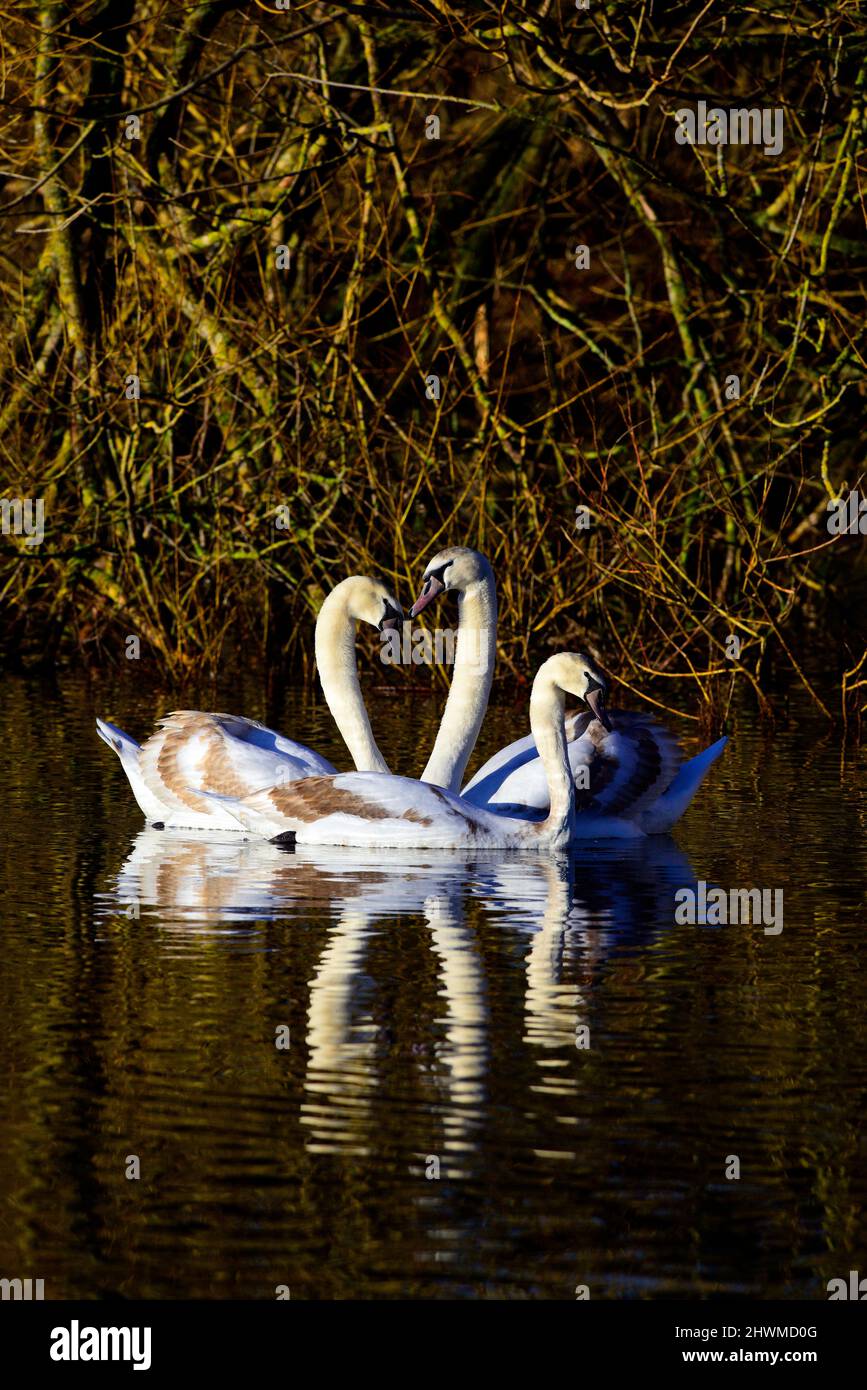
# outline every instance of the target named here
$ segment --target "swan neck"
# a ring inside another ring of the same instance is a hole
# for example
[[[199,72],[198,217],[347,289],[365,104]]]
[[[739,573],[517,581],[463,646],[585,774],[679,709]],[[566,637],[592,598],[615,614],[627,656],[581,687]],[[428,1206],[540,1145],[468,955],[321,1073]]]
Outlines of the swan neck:
[[[374,739],[357,675],[355,643],[356,624],[343,597],[333,593],[326,598],[317,620],[315,634],[315,654],[322,690],[334,720],[358,771],[389,772],[389,768]]]
[[[537,677],[532,690],[530,705],[530,724],[533,737],[546,774],[550,801],[549,814],[545,821],[538,825],[539,833],[546,839],[559,839],[570,832],[574,818],[575,792],[568,756],[568,748],[565,725],[565,694],[553,680],[542,675]]]
[[[496,587],[493,576],[489,575],[475,582],[458,595],[459,615],[452,681],[436,740],[428,762],[420,779],[456,793],[460,790],[466,767],[475,745],[487,706],[493,678],[496,649],[497,611]]]

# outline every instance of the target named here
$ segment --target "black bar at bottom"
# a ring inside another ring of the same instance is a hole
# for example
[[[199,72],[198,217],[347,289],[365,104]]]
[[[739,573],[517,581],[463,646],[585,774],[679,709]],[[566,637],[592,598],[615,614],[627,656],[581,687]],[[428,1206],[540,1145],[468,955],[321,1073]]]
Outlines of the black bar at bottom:
[[[103,1370],[161,1384],[178,1375],[255,1375],[257,1384],[276,1375],[311,1378],[319,1367],[332,1378],[343,1366],[349,1376],[390,1375],[412,1384],[437,1379],[445,1390],[453,1377],[465,1382],[474,1364],[487,1381],[499,1358],[513,1377],[523,1364],[537,1377],[552,1372],[562,1357],[577,1375],[584,1368],[657,1372],[714,1365],[805,1366],[826,1375],[858,1363],[867,1327],[865,1312],[857,1302],[493,1302],[312,1302],[154,1302],[117,1300],[101,1302],[1,1302],[0,1319],[4,1365],[14,1364],[20,1376],[37,1373],[59,1383],[97,1379]]]

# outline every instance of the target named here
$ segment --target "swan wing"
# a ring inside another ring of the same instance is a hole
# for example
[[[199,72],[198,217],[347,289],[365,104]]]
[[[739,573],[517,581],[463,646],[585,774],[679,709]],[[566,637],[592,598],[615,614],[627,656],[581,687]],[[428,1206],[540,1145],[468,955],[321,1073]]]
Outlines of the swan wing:
[[[245,745],[248,753],[252,750],[261,750],[267,753],[282,755],[305,769],[300,775],[334,775],[337,770],[327,759],[308,747],[279,733],[256,721],[240,716],[225,714],[215,714],[210,716],[236,745],[235,753],[240,754],[240,745]]]
[[[462,791],[462,797],[476,806],[498,808],[512,805],[545,809],[548,803],[547,782],[532,734],[528,734],[508,745],[492,756],[474,775]]]
[[[662,795],[646,806],[640,817],[642,828],[648,833],[663,833],[668,832],[686,810],[708,771],[723,751],[728,741],[728,736],[724,736],[696,756],[684,763],[671,783]]]
[[[462,796],[476,806],[489,808],[497,813],[537,820],[547,814],[549,803],[547,778],[532,735],[528,734],[495,753],[473,777],[463,790]],[[566,726],[568,755],[573,777],[579,783],[587,779],[578,770],[589,768],[598,755],[588,728],[594,723],[591,713],[567,715]]]
[[[153,794],[178,811],[190,810],[202,814],[214,814],[215,806],[198,793],[211,792],[224,796],[242,797],[263,786],[333,772],[332,765],[311,750],[252,721],[236,716],[177,710],[162,720],[157,731],[143,746],[138,757],[142,778]]]
[[[569,762],[576,785],[576,809],[587,816],[631,817],[653,802],[672,782],[683,758],[676,737],[648,717],[614,709],[611,713],[614,730],[608,733],[589,711],[568,715],[566,724]],[[537,819],[547,812],[549,801],[547,780],[531,734],[501,749],[475,774],[462,795],[475,805],[514,816]]]
[[[576,809],[582,814],[634,819],[670,786],[682,762],[682,753],[677,737],[645,715],[616,710],[611,712],[613,731],[607,733],[596,720],[588,720],[583,738],[592,740],[594,755],[587,760],[587,785],[576,789]]]

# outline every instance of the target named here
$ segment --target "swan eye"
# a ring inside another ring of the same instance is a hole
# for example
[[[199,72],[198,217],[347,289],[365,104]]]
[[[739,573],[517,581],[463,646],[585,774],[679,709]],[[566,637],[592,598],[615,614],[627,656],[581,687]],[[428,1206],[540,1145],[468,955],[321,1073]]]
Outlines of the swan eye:
[[[600,691],[604,694],[606,690],[605,684],[588,673],[587,678],[587,685],[585,693],[585,697],[590,694],[596,691]]]
[[[445,589],[449,587],[445,578],[445,572],[449,567],[451,562],[447,562],[436,570],[428,572],[425,577],[425,589],[429,590],[431,580],[437,581]]]

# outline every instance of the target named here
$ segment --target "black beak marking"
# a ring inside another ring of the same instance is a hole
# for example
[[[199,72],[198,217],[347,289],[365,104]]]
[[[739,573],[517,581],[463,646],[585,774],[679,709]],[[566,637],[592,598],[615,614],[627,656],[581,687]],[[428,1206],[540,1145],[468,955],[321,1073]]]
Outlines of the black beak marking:
[[[607,687],[605,683],[588,674],[586,691],[584,697],[595,719],[597,719],[608,732],[612,731],[613,727],[610,717],[605,708],[605,698],[607,694]]]

